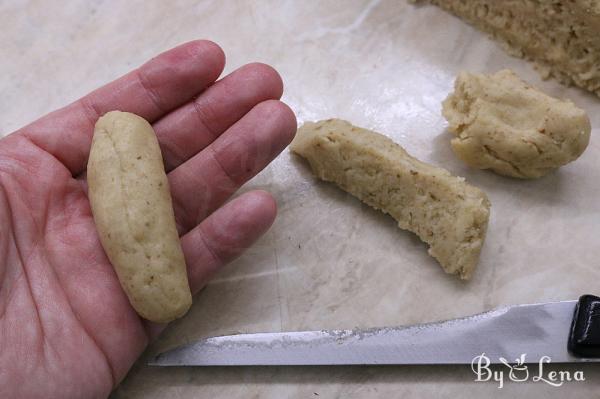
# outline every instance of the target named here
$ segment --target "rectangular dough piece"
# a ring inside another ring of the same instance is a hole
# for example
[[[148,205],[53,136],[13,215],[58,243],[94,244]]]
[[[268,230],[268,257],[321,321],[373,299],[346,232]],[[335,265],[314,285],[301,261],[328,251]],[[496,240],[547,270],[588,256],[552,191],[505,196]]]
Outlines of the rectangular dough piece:
[[[566,84],[573,84],[600,95],[600,0],[543,1],[535,0],[428,0],[432,3],[460,17],[499,41],[510,54],[533,61],[544,78],[552,76]]]
[[[485,237],[489,217],[490,203],[484,192],[466,183],[463,178],[454,176],[444,169],[424,163],[411,156],[400,146],[381,134],[354,126],[344,120],[331,119],[314,123],[308,122],[301,127],[291,145],[291,151],[308,160],[314,173],[323,180],[333,182],[365,203],[390,215],[397,221],[400,228],[414,232],[430,246],[428,253],[436,259],[447,273],[457,274],[463,279],[469,279],[475,269]]]

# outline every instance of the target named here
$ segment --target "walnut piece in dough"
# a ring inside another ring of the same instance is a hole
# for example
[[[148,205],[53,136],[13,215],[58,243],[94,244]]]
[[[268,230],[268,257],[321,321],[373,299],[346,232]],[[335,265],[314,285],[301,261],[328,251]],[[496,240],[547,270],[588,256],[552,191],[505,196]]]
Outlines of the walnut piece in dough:
[[[459,158],[472,167],[492,170],[498,174],[520,178],[538,178],[561,166],[578,158],[586,148],[589,142],[591,128],[589,119],[585,111],[575,106],[571,101],[556,99],[545,94],[524,82],[511,70],[503,70],[491,75],[484,75],[461,72],[455,82],[455,89],[443,103],[443,114],[449,123],[449,130],[457,136],[451,142],[452,149]]]

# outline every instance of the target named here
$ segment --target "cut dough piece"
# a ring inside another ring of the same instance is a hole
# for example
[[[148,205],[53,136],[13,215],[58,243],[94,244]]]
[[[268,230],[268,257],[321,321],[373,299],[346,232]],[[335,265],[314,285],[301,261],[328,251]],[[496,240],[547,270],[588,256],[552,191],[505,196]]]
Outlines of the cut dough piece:
[[[585,111],[575,106],[572,102],[555,99],[528,85],[510,70],[503,70],[493,75],[482,75],[463,72],[456,78],[455,89],[443,103],[443,114],[449,122],[449,128],[457,137],[450,142],[456,155],[470,166],[482,169],[490,169],[500,174],[520,178],[537,178],[578,158],[586,148],[589,142],[591,128],[589,119]]]
[[[573,84],[600,95],[600,0],[544,1],[530,0],[430,0],[428,1],[462,18],[499,41],[510,54],[532,60],[544,78],[552,76],[566,84]]]
[[[293,152],[307,159],[316,175],[323,180],[335,182],[338,186],[373,207],[389,214],[396,219],[400,228],[414,232],[430,246],[429,254],[436,258],[447,273],[457,274],[463,279],[469,279],[476,266],[486,233],[490,204],[485,193],[465,182],[463,178],[452,176],[448,171],[422,162],[411,156],[400,146],[381,134],[354,126],[343,120],[331,119],[315,123],[307,122],[299,130],[290,148]]]

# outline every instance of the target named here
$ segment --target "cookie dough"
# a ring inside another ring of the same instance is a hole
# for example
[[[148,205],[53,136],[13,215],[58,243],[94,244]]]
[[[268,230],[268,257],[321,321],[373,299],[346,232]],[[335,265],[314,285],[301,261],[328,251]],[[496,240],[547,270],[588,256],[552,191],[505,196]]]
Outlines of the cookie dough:
[[[94,219],[101,243],[133,308],[144,318],[154,322],[166,323],[185,314],[192,303],[185,262],[177,231],[167,178],[160,149],[154,131],[148,122],[139,116],[129,113],[113,111],[100,118],[96,124],[87,168],[88,194]]]
[[[510,70],[504,70],[492,75],[484,75],[462,72],[456,80],[454,90],[443,103],[443,114],[449,123],[449,130],[457,136],[451,142],[452,149],[459,158],[472,167],[483,169],[490,169],[499,174],[520,178],[537,178],[578,158],[588,145],[591,129],[590,122],[585,111],[577,107],[571,102],[553,98],[532,87],[524,82]]]
[[[573,84],[600,95],[600,0],[545,1],[533,0],[430,0],[428,1],[462,18],[499,41],[510,54],[531,60],[544,78],[551,76],[566,84]]]
[[[446,272],[459,275],[463,279],[469,279],[476,267],[485,236],[489,217],[490,203],[482,191],[466,183],[463,178],[453,176],[446,170],[422,162],[411,156],[400,146],[381,134],[354,126],[343,120],[332,119],[313,123],[307,122],[299,130],[290,148],[293,152],[307,159],[313,171],[319,178],[336,183],[339,187],[355,196],[367,204],[388,214],[395,218],[400,228],[414,232],[430,246],[429,254],[436,258]]]

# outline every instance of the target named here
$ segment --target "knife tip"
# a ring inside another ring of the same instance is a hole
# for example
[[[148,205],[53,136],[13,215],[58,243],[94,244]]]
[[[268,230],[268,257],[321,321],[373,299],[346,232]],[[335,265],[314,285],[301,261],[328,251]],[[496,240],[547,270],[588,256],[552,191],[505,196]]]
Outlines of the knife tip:
[[[159,361],[158,356],[156,357],[154,357],[147,362],[146,363],[147,366],[162,366],[162,363]]]
[[[166,366],[173,365],[173,364],[167,361],[165,356],[166,352],[164,352],[158,354],[154,356],[148,361],[147,360],[146,365],[155,367],[160,366]]]

